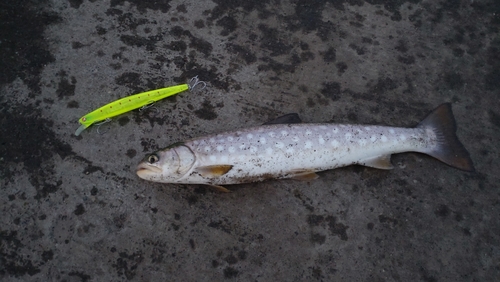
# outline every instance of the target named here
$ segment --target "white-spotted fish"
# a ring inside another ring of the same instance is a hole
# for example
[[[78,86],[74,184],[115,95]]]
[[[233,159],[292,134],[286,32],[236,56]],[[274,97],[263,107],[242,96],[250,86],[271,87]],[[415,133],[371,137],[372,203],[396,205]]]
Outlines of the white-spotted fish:
[[[220,185],[247,183],[271,179],[293,178],[305,180],[316,179],[316,172],[356,164],[381,169],[393,169],[390,159],[391,154],[406,152],[417,152],[429,155],[453,167],[466,171],[474,171],[473,163],[467,151],[456,136],[456,126],[450,104],[443,104],[438,107],[414,128],[406,128],[368,125],[318,124],[298,123],[300,120],[296,114],[289,114],[261,126],[197,138],[171,145],[164,149],[148,155],[144,159],[138,166],[137,171],[138,176],[146,180],[165,183],[194,184],[204,184],[213,186],[223,191],[229,191]]]

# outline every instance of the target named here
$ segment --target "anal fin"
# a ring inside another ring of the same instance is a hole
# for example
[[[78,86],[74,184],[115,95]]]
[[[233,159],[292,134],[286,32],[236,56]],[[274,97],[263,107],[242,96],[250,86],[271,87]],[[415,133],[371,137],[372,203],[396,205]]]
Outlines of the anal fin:
[[[381,169],[389,170],[394,168],[390,160],[391,155],[383,155],[375,157],[374,157],[362,160],[358,162],[357,163],[357,164],[374,168]]]
[[[212,166],[207,166],[197,167],[196,170],[198,172],[204,177],[218,177],[223,175],[227,173],[231,170],[233,166],[231,165],[210,165]]]
[[[216,185],[209,185],[211,188],[219,192],[227,193],[231,193],[232,191],[222,186]]]
[[[291,178],[295,180],[308,181],[316,179],[320,177],[313,171],[296,171],[298,172],[294,172],[292,177]]]

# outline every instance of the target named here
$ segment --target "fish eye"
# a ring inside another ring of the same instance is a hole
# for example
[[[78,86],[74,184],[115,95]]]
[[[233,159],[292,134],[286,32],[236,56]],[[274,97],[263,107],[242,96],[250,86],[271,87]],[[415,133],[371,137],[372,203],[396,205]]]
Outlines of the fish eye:
[[[147,161],[151,164],[156,163],[159,159],[157,155],[153,154],[151,155],[147,158]]]

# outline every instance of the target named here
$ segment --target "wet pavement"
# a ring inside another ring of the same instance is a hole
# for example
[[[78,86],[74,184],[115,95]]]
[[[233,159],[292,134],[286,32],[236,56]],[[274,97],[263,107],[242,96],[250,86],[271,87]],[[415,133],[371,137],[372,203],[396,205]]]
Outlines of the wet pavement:
[[[320,1],[295,0],[255,1],[96,0],[42,1],[23,0],[0,4],[0,280],[9,281],[214,281],[228,279],[243,281],[496,281],[500,275],[500,170],[498,141],[500,137],[500,5],[497,0],[409,1]],[[158,184],[141,180],[135,174],[136,165],[146,153],[192,137],[258,125],[283,114],[297,112],[305,122],[327,122],[414,126],[440,103],[452,102],[459,136],[473,159],[476,173],[461,172],[427,156],[415,153],[393,155],[394,169],[390,171],[354,166],[319,173],[320,178],[311,182],[283,180],[230,186],[234,193],[223,194],[201,185]],[[79,117],[113,100],[143,91],[184,83],[196,75],[207,83],[206,89],[178,94],[156,103],[153,109],[126,113],[99,127],[92,126],[76,137]]]

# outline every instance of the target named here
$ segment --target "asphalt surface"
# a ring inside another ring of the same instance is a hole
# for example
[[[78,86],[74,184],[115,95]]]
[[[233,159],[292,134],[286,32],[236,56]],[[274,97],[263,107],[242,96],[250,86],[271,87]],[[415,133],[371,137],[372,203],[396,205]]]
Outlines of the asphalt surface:
[[[384,0],[315,1],[303,0],[247,1],[101,0],[38,1],[23,0],[0,2],[0,281],[216,281],[221,280],[262,281],[497,281],[500,276],[500,167],[499,163],[500,115],[500,2],[493,0],[414,1]],[[321,178],[308,182],[285,180],[230,186],[234,193],[222,194],[204,186],[159,184],[140,180],[135,174],[136,165],[145,154],[191,137],[257,125],[287,113],[297,112],[305,122],[331,122],[413,127],[433,109],[444,101],[452,104],[458,128],[457,134],[470,153],[477,172],[467,173],[450,167],[430,157],[415,153],[393,155],[394,169],[390,171],[354,166],[319,173]],[[79,117],[113,100],[143,91],[184,83],[197,74],[208,88],[167,98],[148,110],[129,112],[100,127],[92,126],[76,138]]]

